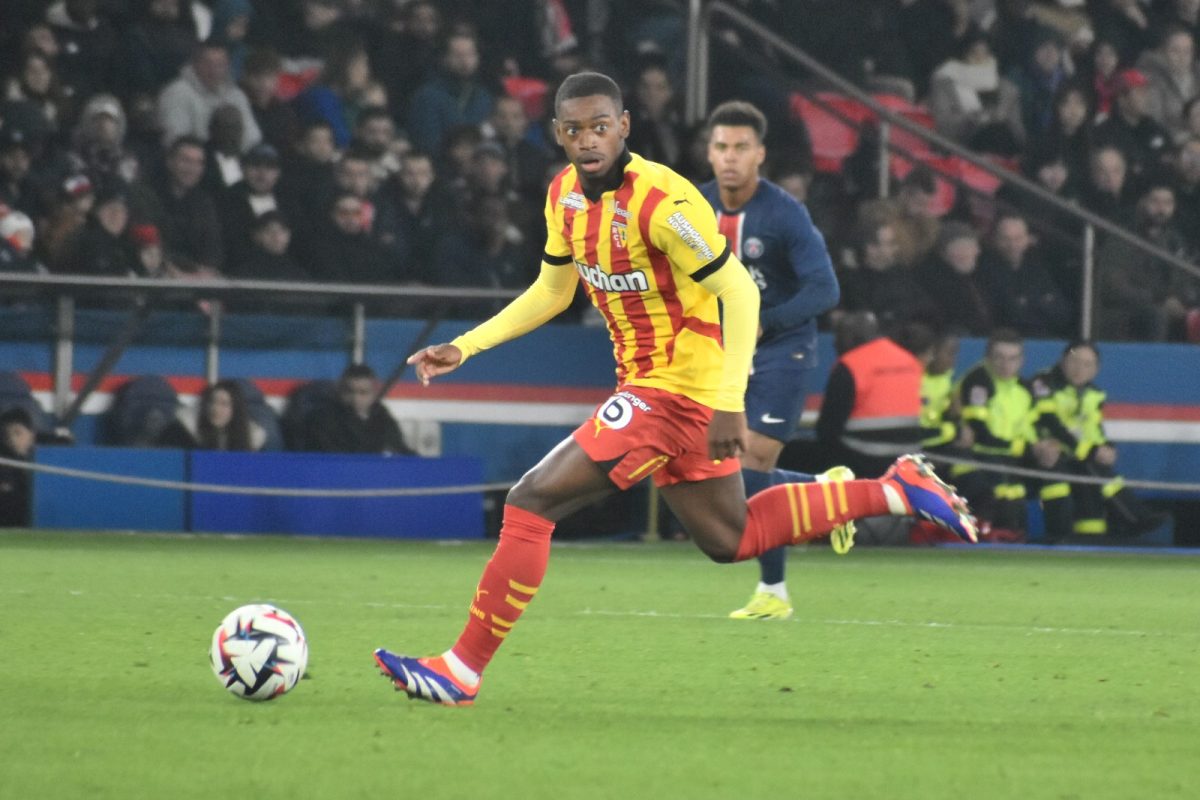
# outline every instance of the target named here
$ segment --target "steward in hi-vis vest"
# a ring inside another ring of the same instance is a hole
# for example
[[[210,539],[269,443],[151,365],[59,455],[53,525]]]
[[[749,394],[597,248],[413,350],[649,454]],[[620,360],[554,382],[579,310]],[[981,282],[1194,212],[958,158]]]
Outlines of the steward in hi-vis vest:
[[[1055,471],[1107,478],[1103,485],[1055,481],[1043,483],[1040,490],[1046,523],[1047,541],[1060,541],[1073,534],[1088,536],[1110,533],[1110,520],[1115,533],[1141,533],[1157,527],[1166,521],[1166,516],[1148,510],[1115,471],[1116,451],[1104,433],[1103,418],[1106,393],[1093,383],[1099,368],[1099,353],[1091,342],[1080,340],[1069,344],[1056,365],[1036,375],[1031,383],[1035,401],[1035,425],[1041,437],[1055,441],[1060,449]]]

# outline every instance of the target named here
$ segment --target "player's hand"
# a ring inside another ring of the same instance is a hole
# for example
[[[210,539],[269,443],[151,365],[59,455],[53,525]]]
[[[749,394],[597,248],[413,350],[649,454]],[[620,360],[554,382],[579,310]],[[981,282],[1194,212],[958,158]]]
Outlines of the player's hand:
[[[1102,466],[1114,466],[1117,455],[1116,449],[1113,446],[1105,444],[1096,448],[1094,455],[1095,461]]]
[[[715,461],[738,456],[746,452],[747,447],[748,429],[745,414],[741,412],[717,411],[713,415],[708,427],[708,439],[709,457]]]
[[[438,376],[446,374],[456,369],[462,361],[462,353],[458,347],[448,343],[430,346],[422,349],[413,354],[407,359],[407,363],[415,366],[416,376],[424,386],[428,386],[431,379]]]

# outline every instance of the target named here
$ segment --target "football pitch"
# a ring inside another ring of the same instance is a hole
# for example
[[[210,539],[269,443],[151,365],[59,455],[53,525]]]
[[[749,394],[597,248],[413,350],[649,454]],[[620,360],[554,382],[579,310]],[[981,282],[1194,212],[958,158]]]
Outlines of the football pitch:
[[[491,545],[289,538],[0,532],[0,797],[7,798],[583,798],[922,798],[1200,798],[1200,557],[1042,551],[857,549],[841,558],[821,547],[791,554],[789,579],[797,616],[786,623],[731,621],[724,616],[747,599],[757,574],[753,565],[715,566],[688,544],[556,546],[543,588],[494,661],[474,708],[452,709],[408,702],[377,673],[370,654],[377,645],[412,653],[438,652],[454,640]],[[309,678],[279,700],[251,704],[224,691],[207,665],[209,637],[227,611],[253,601],[272,601],[297,616],[309,637]]]

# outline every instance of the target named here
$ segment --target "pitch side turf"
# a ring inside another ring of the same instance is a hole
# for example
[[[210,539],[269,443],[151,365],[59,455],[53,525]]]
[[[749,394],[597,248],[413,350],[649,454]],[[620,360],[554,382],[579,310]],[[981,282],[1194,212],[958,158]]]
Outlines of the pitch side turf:
[[[370,653],[378,645],[416,653],[439,650],[456,636],[489,546],[296,539],[40,533],[0,533],[0,798],[511,798],[518,800],[577,798],[954,798],[1200,798],[1200,557],[964,550],[856,551],[840,558],[821,548],[793,554],[790,567],[797,618],[784,624],[726,620],[754,586],[753,566],[712,566],[688,545],[557,546],[546,582],[485,678],[478,705],[464,710],[410,703],[376,673]],[[278,701],[254,705],[225,693],[209,670],[206,651],[214,627],[233,606],[270,599],[297,616],[310,638],[310,678]]]

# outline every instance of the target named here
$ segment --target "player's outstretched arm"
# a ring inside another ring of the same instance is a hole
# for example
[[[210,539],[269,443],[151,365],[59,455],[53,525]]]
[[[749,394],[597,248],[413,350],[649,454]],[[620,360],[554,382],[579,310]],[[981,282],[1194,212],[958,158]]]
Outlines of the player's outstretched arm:
[[[417,377],[423,385],[428,386],[431,379],[438,376],[446,374],[456,369],[462,363],[462,352],[455,344],[444,343],[423,348],[410,356],[407,360],[407,364],[414,365]]]

